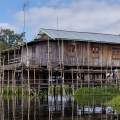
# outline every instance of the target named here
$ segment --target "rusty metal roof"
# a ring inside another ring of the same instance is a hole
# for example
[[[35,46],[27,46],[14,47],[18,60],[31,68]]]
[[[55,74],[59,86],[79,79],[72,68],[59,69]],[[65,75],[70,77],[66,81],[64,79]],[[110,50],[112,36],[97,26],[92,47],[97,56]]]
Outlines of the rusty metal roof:
[[[84,41],[96,42],[109,43],[115,43],[119,44],[120,42],[120,35],[106,34],[98,33],[84,32],[70,31],[60,30],[50,29],[46,29],[42,28],[40,31],[40,33],[43,33],[47,35],[51,38],[55,40],[58,39],[69,40]]]

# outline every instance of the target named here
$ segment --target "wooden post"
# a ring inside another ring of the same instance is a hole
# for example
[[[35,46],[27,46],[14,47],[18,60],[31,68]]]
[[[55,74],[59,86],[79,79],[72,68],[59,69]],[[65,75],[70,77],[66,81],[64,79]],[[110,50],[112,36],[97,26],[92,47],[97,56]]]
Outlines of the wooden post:
[[[14,92],[14,68],[12,71],[12,95]]]
[[[9,98],[7,98],[8,120],[9,120],[10,115],[9,115],[10,114],[10,101]],[[8,96],[7,96],[8,97]]]
[[[48,52],[47,50],[48,54],[48,59],[47,63],[48,73],[48,96],[49,94],[49,89],[51,84],[50,83],[51,79],[50,75],[51,77],[50,68],[50,55],[49,46],[50,48],[49,37],[48,39]]]
[[[2,91],[2,78],[3,70],[2,63],[1,52],[0,55],[0,95]]]
[[[40,89],[41,79],[41,72],[39,71],[40,72],[39,75],[39,89],[38,89],[40,93]]]
[[[1,101],[2,103],[2,108],[1,109],[2,113],[1,117],[2,119],[0,120],[4,120],[5,116],[4,109],[4,100],[3,97]]]
[[[13,117],[13,120],[15,120],[15,116],[16,106],[16,97],[14,96],[12,96],[12,111],[13,115],[12,113]]]
[[[36,93],[36,80],[35,82],[36,78],[35,75],[36,77],[35,67],[34,69],[34,90]]]
[[[24,88],[24,75],[23,68],[23,64],[22,66],[22,70],[21,73],[22,71],[21,76],[22,81],[21,79],[22,87],[22,97],[24,94],[24,90],[23,92]]]
[[[102,66],[103,62],[103,55],[102,44],[101,47],[101,87],[102,89],[103,85],[102,73],[103,75],[102,70],[102,68],[103,64]]]
[[[4,74],[5,70],[4,69],[5,57],[3,59],[3,70],[2,83],[2,96],[3,94],[4,90],[3,92],[4,88]]]
[[[23,110],[24,102],[23,98],[24,100],[23,96],[24,97],[22,94],[21,103],[21,112],[22,116],[21,114],[22,119],[20,120],[24,120],[24,108]]]
[[[89,71],[90,67],[89,69],[90,59],[89,57],[90,53],[90,43],[88,42],[87,50],[88,54],[87,53],[88,57],[88,77],[87,75],[88,83],[88,89],[90,86],[90,72],[89,74],[90,70]]]
[[[29,71],[30,73],[29,66],[30,68],[29,63],[29,49],[27,44],[26,42],[26,46],[27,58],[27,68],[28,66],[27,71],[27,76],[28,74],[27,81],[28,93],[30,96],[30,78],[28,77],[30,77],[29,73],[30,75]]]
[[[74,96],[74,72],[72,67],[72,90]]]
[[[14,89],[13,90],[16,95],[16,76],[15,78],[16,70],[16,66],[13,67],[15,67],[13,71],[14,71],[13,82],[13,87]],[[16,52],[15,54],[16,51],[14,49],[14,63],[15,65],[15,60],[16,54],[15,56]]]
[[[10,89],[9,84],[10,80],[9,75],[9,69],[8,71],[8,80],[7,84],[8,82],[7,89],[7,94],[8,94]]]
[[[77,66],[76,77],[77,81],[76,86],[77,84],[77,89],[78,91],[78,86],[79,74],[79,70]]]
[[[9,69],[8,72],[8,80],[7,84],[8,82],[7,89],[7,95],[10,89],[9,86],[10,79],[9,78]],[[9,64],[9,50],[8,52],[8,66]]]
[[[64,86],[65,88],[64,83],[65,85],[64,76],[64,42],[62,38],[61,51],[61,60],[62,58],[61,63],[61,70],[62,82],[62,94],[65,95],[65,91]]]
[[[28,104],[28,113],[27,117],[28,115],[28,120],[30,120],[30,110],[31,106],[29,105],[31,105],[30,100],[30,95],[28,98],[28,102],[27,100]]]
[[[28,80],[27,81],[28,93],[30,96],[30,73],[29,66],[27,70],[28,74]]]

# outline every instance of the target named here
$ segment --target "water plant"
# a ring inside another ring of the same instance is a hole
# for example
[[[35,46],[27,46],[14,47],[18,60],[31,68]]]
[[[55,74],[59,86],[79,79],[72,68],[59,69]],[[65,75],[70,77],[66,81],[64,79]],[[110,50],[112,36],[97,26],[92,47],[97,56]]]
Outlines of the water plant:
[[[28,90],[27,89],[20,86],[12,87],[14,86],[4,86],[1,91],[0,94],[0,95],[7,96],[13,96],[11,95],[20,96],[35,96],[38,97],[36,96],[43,97],[47,96],[47,92],[45,90],[44,92],[36,90],[31,89],[30,91],[30,95],[29,94]]]
[[[118,88],[114,88],[110,86],[108,87],[102,87],[104,88],[98,87],[92,87],[94,88],[90,87],[90,88],[85,87],[81,88],[75,92],[75,96],[74,96],[76,101],[80,104],[89,104],[87,103],[92,104],[94,104],[105,103],[115,97],[118,96],[120,92]]]
[[[117,96],[112,99],[105,104],[109,106],[110,106],[115,110],[120,113],[120,95],[118,96]]]

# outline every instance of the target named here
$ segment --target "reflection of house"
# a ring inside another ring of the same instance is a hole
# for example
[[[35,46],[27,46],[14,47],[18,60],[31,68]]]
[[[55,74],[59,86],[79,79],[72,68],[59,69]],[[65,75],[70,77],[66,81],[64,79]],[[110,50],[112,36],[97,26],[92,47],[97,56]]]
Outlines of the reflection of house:
[[[39,88],[44,87],[42,88],[47,87],[47,86],[49,82],[48,77],[49,79],[53,76],[60,77],[64,84],[72,85],[70,84],[73,84],[79,87],[81,84],[81,82],[88,83],[93,83],[95,84],[100,83],[100,84],[104,83],[104,82],[106,78],[106,73],[110,73],[114,70],[120,68],[120,41],[119,43],[120,36],[116,35],[106,34],[81,32],[67,31],[59,30],[45,29],[41,29],[41,30],[34,41],[29,42],[25,45],[3,51],[1,54],[1,76],[4,80],[3,84],[4,83],[14,83],[14,84],[22,82],[28,84],[28,79],[31,84],[30,87],[35,87]],[[118,75],[119,77],[119,72]],[[14,81],[17,80],[16,82]]]
[[[87,114],[113,114],[113,108],[112,107],[108,107],[94,106],[90,107],[92,106],[84,106],[82,107],[77,110],[78,114],[78,115]]]

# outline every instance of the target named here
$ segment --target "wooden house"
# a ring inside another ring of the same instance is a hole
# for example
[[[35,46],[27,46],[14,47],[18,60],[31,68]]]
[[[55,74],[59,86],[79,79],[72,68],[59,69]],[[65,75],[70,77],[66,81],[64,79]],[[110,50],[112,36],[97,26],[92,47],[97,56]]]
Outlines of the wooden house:
[[[95,33],[84,32],[68,31],[61,30],[45,29],[41,29],[34,41],[29,42],[23,45],[17,47],[2,51],[1,54],[1,83],[6,84],[11,84],[15,85],[20,83],[25,86],[27,84],[31,88],[39,88],[39,89],[48,87],[48,85],[55,84],[65,84],[77,88],[84,85],[88,86],[92,85],[94,86],[98,84],[102,86],[107,82],[113,81],[117,83],[119,79],[120,57],[120,36],[118,35],[107,34]]]

